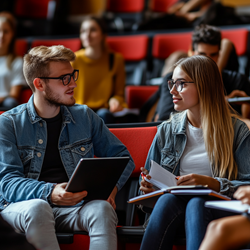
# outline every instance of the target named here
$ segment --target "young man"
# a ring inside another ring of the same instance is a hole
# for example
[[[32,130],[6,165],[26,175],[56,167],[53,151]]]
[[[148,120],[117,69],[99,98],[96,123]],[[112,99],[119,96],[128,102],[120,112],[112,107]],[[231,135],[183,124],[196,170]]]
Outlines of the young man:
[[[70,63],[75,59],[75,55],[71,50],[61,46],[48,47],[43,46],[33,48],[24,58],[23,70],[27,82],[33,91],[33,95],[27,104],[21,105],[1,115],[0,120],[1,127],[0,134],[0,206],[2,217],[17,230],[26,233],[27,239],[39,250],[60,250],[55,232],[88,231],[90,238],[90,250],[117,249],[116,229],[117,219],[115,211],[115,196],[125,183],[135,167],[131,157],[129,162],[107,201],[99,200],[84,202],[84,197],[88,195],[86,191],[75,193],[66,192],[65,188],[80,158],[103,157],[115,157],[130,156],[126,148],[108,129],[97,115],[85,105],[75,105],[75,100],[73,96],[78,76],[78,70],[72,68]]]
[[[221,40],[221,33],[219,29],[215,27],[206,25],[201,25],[195,29],[195,31],[192,36],[192,48],[193,50],[191,55],[204,55],[209,57],[217,63],[219,59]],[[250,96],[250,83],[247,76],[241,74],[233,71],[226,70],[222,70],[221,72],[224,85],[225,89],[225,95],[230,98],[237,96],[244,96],[242,97]],[[159,100],[156,111],[155,119],[160,121],[165,120],[169,118],[170,113],[174,111],[174,106],[171,94],[170,94],[167,81],[172,79],[172,72],[164,77],[162,86],[158,92],[155,96],[158,94]],[[240,105],[234,106],[237,112],[242,113],[243,117],[246,118],[248,117],[250,113],[249,106],[246,104],[240,107]],[[243,120],[249,125],[249,120],[245,119]],[[209,71],[207,75],[209,78]],[[234,60],[228,60],[232,62]]]

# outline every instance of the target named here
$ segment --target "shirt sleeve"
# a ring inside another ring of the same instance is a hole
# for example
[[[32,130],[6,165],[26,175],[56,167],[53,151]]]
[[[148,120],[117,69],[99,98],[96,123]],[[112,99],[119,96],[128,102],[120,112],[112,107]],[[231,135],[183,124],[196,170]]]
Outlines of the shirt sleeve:
[[[27,85],[23,74],[23,62],[22,58],[18,57],[13,61],[11,71],[11,78],[10,83],[11,87],[19,85]]]

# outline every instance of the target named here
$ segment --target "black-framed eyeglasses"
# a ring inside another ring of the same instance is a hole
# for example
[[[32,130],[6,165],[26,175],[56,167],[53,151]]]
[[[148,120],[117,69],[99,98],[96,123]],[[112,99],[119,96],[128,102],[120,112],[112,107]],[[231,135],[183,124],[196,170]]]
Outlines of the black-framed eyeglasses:
[[[175,87],[178,92],[181,92],[183,88],[183,85],[186,83],[195,83],[193,82],[189,82],[180,80],[176,80],[175,83],[173,79],[170,80],[168,80],[168,87],[170,91],[171,91],[174,86],[175,86]]]
[[[61,80],[64,86],[66,86],[70,83],[71,79],[71,76],[75,82],[76,81],[77,81],[79,74],[79,70],[75,69],[71,74],[66,74],[59,77],[39,77],[37,78],[44,79],[57,79]]]

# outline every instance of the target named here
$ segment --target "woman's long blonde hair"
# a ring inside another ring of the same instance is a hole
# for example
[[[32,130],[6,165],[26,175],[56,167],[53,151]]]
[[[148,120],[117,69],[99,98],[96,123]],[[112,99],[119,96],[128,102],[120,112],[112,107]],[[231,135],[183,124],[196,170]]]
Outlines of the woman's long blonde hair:
[[[208,155],[210,161],[213,165],[213,170],[214,176],[223,177],[231,180],[237,178],[237,167],[233,153],[234,131],[232,119],[232,115],[230,111],[229,105],[226,101],[224,95],[224,85],[217,65],[211,58],[204,56],[193,56],[191,57],[182,59],[175,64],[175,67],[179,67],[195,82],[197,89],[199,98],[201,117],[201,124],[202,126],[205,145]]]

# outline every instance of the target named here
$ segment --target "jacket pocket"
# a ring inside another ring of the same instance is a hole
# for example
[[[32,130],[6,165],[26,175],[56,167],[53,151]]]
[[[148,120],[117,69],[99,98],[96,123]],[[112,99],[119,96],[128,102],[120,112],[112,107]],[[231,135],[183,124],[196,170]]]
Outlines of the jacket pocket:
[[[167,167],[169,171],[173,170],[176,164],[176,158],[174,154],[171,151],[163,150],[161,152],[161,165],[165,167],[166,169]]]
[[[33,149],[29,149],[25,148],[27,149],[19,149],[18,152],[23,165],[25,177],[26,175],[26,178],[29,172],[31,160],[34,158],[34,151]]]
[[[72,144],[70,148],[74,158],[75,162],[77,162],[82,158],[92,158],[93,156],[92,150],[93,146],[91,139],[87,140],[81,141],[77,143]]]

